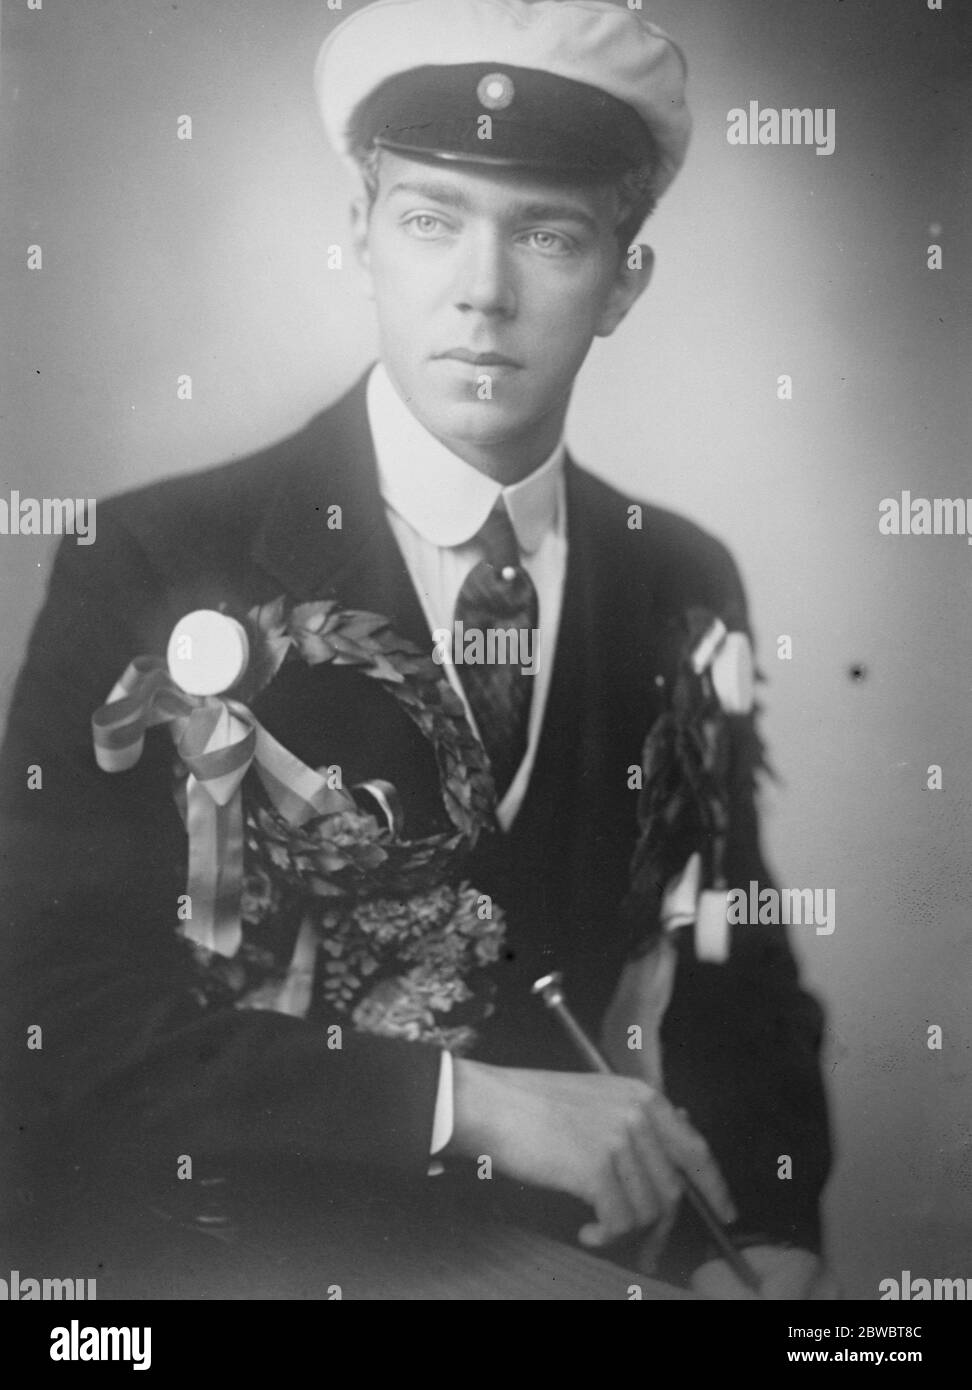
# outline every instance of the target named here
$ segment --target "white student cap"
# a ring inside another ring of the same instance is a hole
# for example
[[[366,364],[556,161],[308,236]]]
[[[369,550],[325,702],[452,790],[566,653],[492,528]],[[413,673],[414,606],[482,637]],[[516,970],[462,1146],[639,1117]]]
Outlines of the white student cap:
[[[692,123],[684,97],[686,63],[678,46],[636,9],[598,0],[379,0],[346,17],[323,43],[315,67],[315,89],[327,134],[338,152],[351,164],[374,145],[419,157],[526,168],[572,177],[609,178],[626,170],[654,166],[651,188],[656,198],[668,187],[684,160]]]

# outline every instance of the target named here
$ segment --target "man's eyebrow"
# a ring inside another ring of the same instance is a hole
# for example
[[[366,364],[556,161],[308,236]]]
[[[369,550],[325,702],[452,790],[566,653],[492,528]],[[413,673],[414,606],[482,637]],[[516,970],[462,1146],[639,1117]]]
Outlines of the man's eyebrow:
[[[514,201],[513,208],[516,216],[526,221],[563,220],[579,222],[594,232],[598,232],[598,224],[596,219],[588,210],[573,202],[567,201],[560,202],[556,201],[542,202],[535,201],[520,203]]]
[[[550,220],[567,220],[581,223],[589,230],[596,233],[599,229],[597,219],[578,203],[571,200],[521,201],[514,196],[510,199],[509,214],[515,220],[535,221]],[[471,211],[472,203],[463,191],[450,184],[436,181],[398,181],[388,189],[387,198],[399,193],[415,195],[464,211]]]
[[[398,181],[389,188],[387,194],[389,198],[398,193],[412,194],[464,210],[468,210],[470,206],[469,200],[460,190],[449,184],[432,181]]]

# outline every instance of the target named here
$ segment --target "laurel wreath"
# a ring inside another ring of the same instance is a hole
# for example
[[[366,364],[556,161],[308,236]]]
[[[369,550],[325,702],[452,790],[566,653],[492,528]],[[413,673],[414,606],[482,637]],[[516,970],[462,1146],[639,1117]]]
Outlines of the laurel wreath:
[[[196,949],[200,996],[205,1002],[280,1009],[286,993],[289,961],[299,932],[310,926],[320,949],[316,990],[331,1012],[347,1016],[359,1031],[434,1043],[461,1052],[474,1044],[477,1027],[491,1013],[493,988],[487,969],[499,957],[506,921],[498,905],[483,916],[480,896],[462,876],[463,865],[482,831],[494,823],[495,793],[485,750],[470,728],[463,705],[429,655],[395,631],[385,616],[342,607],[336,598],[297,604],[284,596],[251,610],[246,620],[251,660],[233,695],[247,705],[272,682],[286,662],[347,666],[379,684],[401,707],[433,747],[443,804],[452,829],[408,840],[393,810],[398,795],[388,783],[365,783],[365,791],[380,785],[387,793],[385,821],[352,802],[343,810],[294,826],[277,813],[254,782],[246,788],[246,858],[242,901],[243,943],[230,961]]]
[[[399,704],[433,747],[439,772],[444,809],[460,837],[472,848],[482,830],[492,823],[496,796],[485,750],[469,726],[462,703],[428,653],[395,632],[388,618],[374,613],[343,608],[335,598],[297,604],[282,596],[251,611],[246,622],[251,640],[251,660],[238,694],[247,703],[272,681],[285,660],[299,658],[311,667],[325,663],[353,667],[362,675],[379,683]]]
[[[711,610],[695,606],[681,614],[679,644],[669,706],[656,719],[644,741],[641,758],[641,785],[637,805],[638,837],[630,864],[630,887],[619,912],[634,956],[649,951],[661,932],[660,906],[667,883],[680,873],[693,851],[701,855],[703,883],[718,890],[725,887],[725,857],[729,823],[731,738],[730,719],[716,691],[710,666],[697,672],[693,657],[718,619]],[[756,767],[769,771],[761,741],[755,740]]]
[[[337,598],[298,603],[281,596],[252,610],[246,619],[252,657],[235,694],[247,704],[267,687],[287,661],[347,666],[377,683],[399,704],[434,749],[443,805],[453,829],[414,840],[357,807],[294,828],[254,793],[247,808],[247,873],[244,888],[245,941],[235,961],[205,960],[207,997],[239,1002],[273,984],[301,921],[311,918],[324,953],[323,997],[340,1013],[347,1013],[360,1029],[466,1049],[475,1042],[476,1025],[491,1013],[491,984],[473,979],[497,959],[506,926],[502,913],[488,925],[476,920],[476,894],[460,873],[482,830],[495,826],[495,793],[485,751],[467,723],[464,707],[428,654],[396,632],[385,616],[342,607]],[[704,880],[722,887],[729,819],[730,725],[708,668],[698,671],[692,659],[716,619],[708,609],[692,608],[681,615],[679,647],[667,708],[658,716],[643,742],[637,811],[638,833],[620,918],[633,957],[649,951],[661,933],[660,906],[665,887],[694,851],[702,855]]]

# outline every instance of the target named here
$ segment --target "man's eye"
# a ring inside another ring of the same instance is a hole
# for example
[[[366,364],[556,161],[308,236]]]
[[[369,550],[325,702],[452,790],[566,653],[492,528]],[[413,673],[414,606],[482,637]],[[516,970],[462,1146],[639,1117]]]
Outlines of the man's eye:
[[[408,231],[420,238],[428,238],[440,235],[445,228],[445,224],[440,217],[428,213],[416,213],[404,219],[403,224]]]
[[[546,254],[559,255],[568,254],[572,248],[570,241],[561,234],[546,230],[535,230],[527,233],[527,239],[534,248]]]

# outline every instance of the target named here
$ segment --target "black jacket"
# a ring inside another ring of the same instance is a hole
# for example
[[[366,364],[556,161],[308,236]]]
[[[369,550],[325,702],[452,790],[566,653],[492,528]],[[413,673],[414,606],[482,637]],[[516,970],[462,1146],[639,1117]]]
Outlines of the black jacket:
[[[0,776],[4,837],[3,945],[5,1144],[17,1191],[37,1204],[98,1180],[147,1192],[172,1181],[179,1155],[262,1170],[272,1184],[293,1172],[396,1170],[419,1181],[426,1170],[439,1058],[431,1047],[354,1034],[335,1052],[308,1022],[266,1012],[206,1011],[192,1001],[185,957],[175,942],[176,900],[185,890],[186,842],[171,792],[172,745],[165,731],[152,732],[136,769],[110,777],[96,769],[89,720],[133,655],[162,652],[175,621],[192,609],[225,607],[234,614],[284,593],[303,599],[337,593],[346,606],[381,612],[428,651],[432,639],[379,498],[362,384],[295,436],[241,461],[146,487],[101,505],[95,545],[63,542],[13,699]],[[569,562],[556,661],[536,764],[522,807],[509,834],[486,836],[469,877],[503,904],[509,919],[508,949],[500,965],[497,1010],[475,1055],[500,1064],[577,1069],[576,1060],[528,986],[548,968],[563,969],[577,1014],[595,1033],[625,958],[617,917],[635,834],[635,798],[626,775],[667,695],[654,678],[671,670],[676,614],[693,603],[718,611],[730,628],[746,628],[744,601],[734,563],[722,546],[683,518],[646,506],[642,530],[627,528],[628,500],[569,461],[567,471]],[[709,1139],[748,1226],[811,1247],[819,1241],[817,1203],[830,1158],[818,1056],[822,1014],[804,992],[780,927],[736,927],[727,964],[700,964],[683,932],[676,985],[662,1033],[668,1093]],[[297,666],[263,692],[254,710],[270,732],[312,767],[340,762],[346,785],[377,776],[399,787],[412,835],[442,814],[432,749],[379,688],[346,668]],[[749,719],[733,719],[732,818],[728,863],[730,885],[770,882],[759,849],[752,791],[757,739]],[[42,1049],[25,1047],[26,1028],[42,1026]],[[344,509],[341,531],[325,524],[333,503]],[[27,789],[30,765],[41,767],[42,789]],[[784,1153],[793,1159],[792,1180],[776,1176]]]

